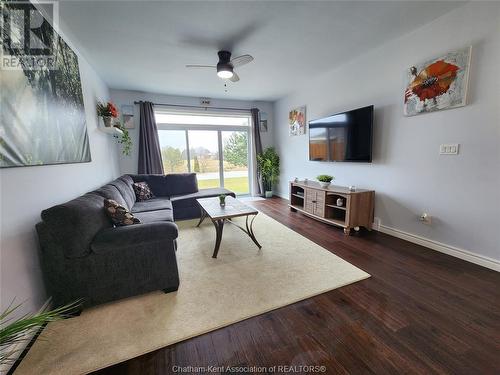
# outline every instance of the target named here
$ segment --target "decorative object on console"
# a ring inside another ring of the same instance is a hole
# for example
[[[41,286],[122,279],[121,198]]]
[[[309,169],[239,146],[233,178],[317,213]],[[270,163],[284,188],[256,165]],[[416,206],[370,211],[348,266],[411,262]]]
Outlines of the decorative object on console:
[[[97,104],[97,114],[101,120],[104,126],[104,127],[108,127],[108,128],[113,126],[112,121],[114,118],[118,117],[118,112],[114,104],[110,102],[105,103],[99,102]]]
[[[306,113],[306,106],[302,106],[297,108],[290,111],[289,114],[289,122],[288,120],[289,128],[289,136],[305,135]]]
[[[136,182],[132,184],[133,189],[136,196],[136,200],[139,201],[145,201],[154,198],[154,195],[151,190],[147,182],[142,181],[140,182]]]
[[[470,46],[461,50],[448,53],[443,56],[429,60],[408,69],[406,90],[404,96],[404,113],[407,117],[422,113],[459,107],[466,105],[466,101],[471,52]]]
[[[140,224],[140,220],[130,213],[128,209],[123,206],[119,204],[114,200],[110,199],[104,199],[104,208],[106,213],[113,223],[118,226],[124,226],[136,224]]]
[[[339,207],[343,207],[344,205],[344,200],[342,198],[338,198],[336,202],[337,206]]]
[[[273,147],[270,147],[265,149],[263,153],[257,155],[258,172],[262,180],[266,198],[271,198],[273,195],[273,187],[277,182],[279,178],[280,170],[280,160],[279,156],[276,152]]]
[[[334,177],[329,175],[318,175],[317,177],[317,181],[318,179],[320,185],[324,188],[327,188],[330,184]]]
[[[219,196],[219,202],[221,207],[224,207],[225,205],[226,195],[224,194],[220,195]]]
[[[25,34],[25,22],[9,22],[9,42],[3,44],[3,57],[8,60],[12,58],[19,63],[19,67],[0,72],[2,81],[1,85],[2,119],[0,149],[0,168],[43,165],[90,162],[91,158],[78,60],[77,56],[40,12],[29,2],[2,2],[2,17],[19,12],[29,15],[30,19],[42,21],[36,28],[36,40],[47,44],[41,50],[37,47],[36,51],[30,51],[23,38]],[[33,60],[33,55],[40,55],[42,50],[44,54],[35,60],[42,63],[46,62],[47,66],[37,65],[37,69],[32,69],[27,62]]]
[[[349,191],[354,192],[356,191],[356,186],[352,185],[350,186],[349,187]]]

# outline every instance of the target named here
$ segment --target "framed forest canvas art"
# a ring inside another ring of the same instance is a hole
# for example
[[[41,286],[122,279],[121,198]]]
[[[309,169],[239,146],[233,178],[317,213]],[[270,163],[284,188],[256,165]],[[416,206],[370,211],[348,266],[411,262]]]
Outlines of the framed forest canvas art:
[[[22,45],[20,40],[16,40],[16,36],[23,35],[23,30],[12,30],[16,27],[20,28],[31,20],[14,18],[44,17],[29,3],[24,2],[17,4],[13,2],[3,4],[2,43],[3,41],[2,62],[7,57],[10,61],[9,66],[0,66],[1,95],[0,167],[12,167],[57,164],[87,162],[91,160],[80,74],[77,56],[45,18],[34,34],[46,48],[30,49]],[[32,65],[34,55],[38,60],[39,64]]]

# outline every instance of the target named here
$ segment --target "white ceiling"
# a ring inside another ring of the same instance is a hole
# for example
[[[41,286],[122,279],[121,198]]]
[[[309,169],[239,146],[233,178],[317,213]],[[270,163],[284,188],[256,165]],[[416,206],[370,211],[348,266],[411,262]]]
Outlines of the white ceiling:
[[[165,94],[253,100],[274,100],[299,87],[312,76],[328,71],[374,47],[417,28],[462,4],[458,2],[444,1],[423,2],[419,1],[378,2],[298,1],[263,2],[247,1],[218,2],[210,1],[62,1],[60,5],[60,18],[81,46],[84,54],[101,76],[111,88],[136,90]],[[224,88],[224,82],[211,70],[187,70],[184,64],[216,64],[218,49],[230,49],[234,56],[248,53],[255,57],[254,63],[236,69],[241,79],[238,83],[228,82],[228,92]]]

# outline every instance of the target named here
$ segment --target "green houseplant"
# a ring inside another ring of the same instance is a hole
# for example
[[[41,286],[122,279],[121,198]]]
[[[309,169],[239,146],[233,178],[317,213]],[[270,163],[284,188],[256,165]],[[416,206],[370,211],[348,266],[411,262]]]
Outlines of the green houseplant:
[[[132,146],[132,140],[129,133],[128,129],[124,127],[121,123],[118,123],[114,126],[118,129],[122,131],[121,135],[115,135],[115,139],[116,137],[118,139],[118,143],[122,145],[122,154],[126,156],[129,156],[131,152]]]
[[[46,304],[38,313],[28,313],[18,317],[14,317],[22,304],[15,305],[12,303],[2,312],[0,312],[0,366],[13,364],[17,358],[17,353],[25,349],[22,343],[31,340],[32,334],[50,322],[70,317],[78,310],[82,304],[78,301],[49,311]]]
[[[318,175],[316,178],[319,182],[322,187],[325,188],[329,186],[332,180],[334,180],[334,177],[329,175]]]
[[[263,153],[258,155],[257,156],[258,171],[262,182],[265,193],[265,197],[268,198],[272,197],[273,193],[272,190],[279,178],[280,170],[280,160],[279,156],[276,152],[273,147],[270,147],[265,149]]]
[[[221,207],[225,206],[225,202],[226,196],[225,194],[220,194],[222,195],[219,195],[220,206],[223,206]]]

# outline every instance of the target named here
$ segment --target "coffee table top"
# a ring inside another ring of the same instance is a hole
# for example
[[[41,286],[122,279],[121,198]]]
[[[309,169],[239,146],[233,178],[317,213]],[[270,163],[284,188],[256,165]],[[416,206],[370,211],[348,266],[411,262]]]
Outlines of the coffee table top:
[[[250,215],[254,215],[259,214],[257,210],[246,205],[237,199],[236,199],[231,196],[226,196],[225,202],[225,206],[221,206],[220,203],[219,197],[207,198],[201,198],[196,200],[200,206],[201,206],[211,219],[222,219]]]

